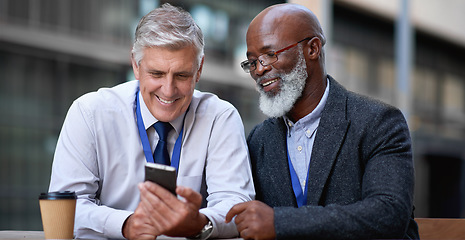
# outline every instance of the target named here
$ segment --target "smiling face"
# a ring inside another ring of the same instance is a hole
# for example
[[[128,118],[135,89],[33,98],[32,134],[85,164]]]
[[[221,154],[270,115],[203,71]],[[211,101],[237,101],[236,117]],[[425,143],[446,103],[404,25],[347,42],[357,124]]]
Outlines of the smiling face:
[[[298,47],[293,47],[279,53],[277,61],[266,66],[256,63],[256,68],[250,72],[251,77],[256,81],[257,87],[263,99],[268,98],[268,102],[273,103],[269,106],[281,106],[283,110],[277,111],[272,110],[273,114],[265,114],[275,117],[285,115],[295,122],[312,111],[318,104],[326,88],[326,74],[324,68],[324,58],[321,53],[324,42],[324,36],[316,16],[309,10],[300,5],[285,3],[271,6],[259,13],[250,24],[246,35],[247,51],[247,57],[249,61],[254,61],[262,55],[272,51],[276,52],[301,41]]]
[[[256,69],[250,72],[251,76],[257,83],[258,88],[270,95],[275,95],[280,91],[280,87],[282,83],[282,78],[279,77],[284,74],[289,74],[294,69],[298,59],[297,56],[298,55],[297,48],[294,48],[281,53],[278,56],[278,61],[270,65],[264,66],[257,61],[256,63]],[[256,60],[260,55],[265,54],[271,51],[276,51],[283,47],[293,43],[293,40],[288,37],[290,35],[285,35],[286,40],[275,36],[283,35],[280,33],[275,33],[274,30],[267,27],[262,27],[258,30],[253,28],[249,29],[247,36],[247,58],[250,60]]]
[[[256,69],[250,72],[252,78],[256,81],[258,90],[260,94],[260,108],[263,113],[270,117],[279,117],[288,113],[301,96],[305,86],[308,75],[307,72],[307,66],[302,45],[298,45],[280,53],[276,62],[267,66],[263,66],[257,60],[256,65]],[[247,43],[247,58],[250,60],[256,60],[260,55],[265,54],[271,51],[275,52],[301,40],[295,33],[298,32],[283,21],[290,21],[271,15],[264,14],[258,17],[250,24],[246,39]]]
[[[282,73],[279,71],[273,74],[269,74],[265,76],[259,77],[255,80],[260,83],[257,88],[260,94],[260,102],[259,106],[264,114],[270,117],[280,117],[290,112],[296,102],[301,96],[305,86],[308,75],[304,57],[302,52],[302,48],[299,47],[298,59],[294,68],[288,73]]]
[[[133,58],[132,63],[135,76],[140,82],[140,89],[143,99],[149,110],[156,119],[160,121],[167,122],[174,120],[185,112],[190,104],[194,92],[195,84],[199,81],[203,63],[203,58],[199,68],[198,60],[198,56],[193,45],[179,50],[171,50],[164,48],[157,47],[145,48],[143,57],[138,66]]]

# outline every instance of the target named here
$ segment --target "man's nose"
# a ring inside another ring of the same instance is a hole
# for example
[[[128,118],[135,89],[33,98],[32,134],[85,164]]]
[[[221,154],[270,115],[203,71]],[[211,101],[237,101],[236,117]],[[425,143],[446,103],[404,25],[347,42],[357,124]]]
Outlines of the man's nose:
[[[271,70],[271,65],[269,65],[263,66],[261,62],[259,61],[257,61],[256,65],[256,69],[254,70],[255,74],[259,76],[263,75],[265,71],[267,71]]]
[[[174,95],[176,87],[175,82],[175,80],[173,76],[168,75],[164,82],[162,87],[163,93],[166,97],[169,97]]]

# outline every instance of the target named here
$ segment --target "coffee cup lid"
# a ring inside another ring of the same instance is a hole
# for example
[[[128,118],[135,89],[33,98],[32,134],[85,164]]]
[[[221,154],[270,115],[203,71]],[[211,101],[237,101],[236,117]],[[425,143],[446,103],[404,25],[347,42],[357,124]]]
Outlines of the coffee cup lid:
[[[38,199],[50,200],[69,199],[76,199],[77,197],[74,191],[58,191],[56,192],[41,193]]]

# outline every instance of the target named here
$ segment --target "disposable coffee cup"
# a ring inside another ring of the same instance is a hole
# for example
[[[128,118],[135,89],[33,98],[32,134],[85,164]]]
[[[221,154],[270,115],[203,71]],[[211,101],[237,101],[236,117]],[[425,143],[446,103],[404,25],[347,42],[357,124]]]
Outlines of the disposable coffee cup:
[[[61,191],[59,192],[55,192],[41,193],[39,197],[39,201],[43,227],[46,239],[73,239],[74,224],[76,203],[77,198],[75,192],[65,191]]]

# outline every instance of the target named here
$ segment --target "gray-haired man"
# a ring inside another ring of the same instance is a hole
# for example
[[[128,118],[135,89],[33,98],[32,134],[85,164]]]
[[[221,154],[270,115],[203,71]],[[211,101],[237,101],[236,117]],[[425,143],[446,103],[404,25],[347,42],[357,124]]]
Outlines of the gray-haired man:
[[[203,64],[203,34],[188,13],[178,8],[165,4],[142,18],[137,28],[132,54],[132,65],[137,80],[121,84],[112,88],[104,88],[80,97],[71,106],[63,126],[56,149],[49,191],[67,190],[76,191],[78,197],[75,226],[75,233],[78,238],[142,238],[153,239],[158,235],[181,236],[193,236],[198,238],[217,237],[233,237],[238,235],[235,225],[224,221],[225,215],[234,204],[254,199],[254,190],[242,122],[237,110],[230,104],[209,93],[203,93],[193,89],[200,78]],[[168,126],[167,149],[173,166],[177,168],[177,198],[159,185],[144,181],[144,162],[155,160],[152,154],[158,143],[159,136],[153,125],[160,122]],[[201,208],[202,202],[207,202],[206,208]]]

